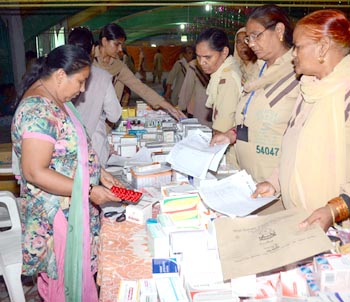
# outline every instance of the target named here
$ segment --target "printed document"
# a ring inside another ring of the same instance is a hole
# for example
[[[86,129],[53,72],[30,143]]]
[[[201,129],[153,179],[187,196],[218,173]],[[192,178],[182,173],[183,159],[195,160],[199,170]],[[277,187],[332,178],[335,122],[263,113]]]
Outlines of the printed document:
[[[118,166],[127,167],[141,165],[150,164],[152,163],[151,152],[151,151],[144,147],[143,147],[132,157],[128,158],[113,154],[111,156],[108,160],[107,163],[108,166]]]
[[[296,208],[287,210],[264,216],[254,216],[242,218],[237,218],[223,217],[215,220],[216,235],[224,280],[264,272],[281,267],[332,249],[333,245],[320,226],[316,224],[305,229],[300,229],[299,225],[309,214],[303,209]]]
[[[205,204],[214,211],[233,217],[238,216],[245,216],[276,199],[274,196],[270,197],[258,198],[254,199],[250,197],[255,190],[256,186],[251,176],[244,170],[241,171],[223,179],[218,181],[206,181],[204,185],[199,188],[200,195]]]
[[[211,138],[200,130],[198,130],[174,145],[167,158],[167,162],[171,164],[173,169],[191,176],[196,177],[201,179],[205,179],[208,169],[215,171],[218,169],[219,164],[228,145],[228,144],[209,146]]]

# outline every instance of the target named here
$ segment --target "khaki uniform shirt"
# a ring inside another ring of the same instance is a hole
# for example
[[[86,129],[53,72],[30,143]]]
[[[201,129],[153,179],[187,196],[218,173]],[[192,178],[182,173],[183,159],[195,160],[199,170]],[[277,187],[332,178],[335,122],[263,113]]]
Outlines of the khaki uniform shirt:
[[[178,104],[179,94],[185,78],[188,66],[188,64],[185,58],[181,58],[183,59],[176,61],[173,67],[169,73],[168,76],[166,84],[172,86],[171,98],[170,100],[173,105],[177,105]]]
[[[189,108],[190,103],[194,103],[193,104],[191,112],[196,119],[202,124],[211,127],[213,123],[208,119],[211,119],[211,110],[205,106],[206,100],[207,100],[206,89],[196,75],[194,69],[196,64],[196,60],[190,62],[190,66],[187,70],[186,76],[179,95],[179,107],[181,110],[185,110]]]
[[[224,63],[226,66],[222,69],[219,68],[215,73],[211,75],[211,82],[213,78],[219,77],[218,81],[218,85],[211,86],[210,87],[210,82],[207,90],[207,94],[213,94],[213,92],[209,90],[215,89],[215,98],[212,105],[213,113],[212,117],[213,123],[212,127],[213,129],[224,133],[235,126],[235,122],[234,118],[238,101],[240,96],[241,90],[241,86],[240,82],[241,76],[241,72],[238,64],[235,59],[231,56],[229,56]],[[207,104],[208,107],[208,101]]]
[[[323,206],[331,199],[342,193],[350,195],[350,81],[346,78],[349,73],[350,56],[346,56],[333,70],[332,73],[319,80],[308,77],[302,78],[301,87],[302,92],[295,106],[282,142],[282,154],[280,168],[269,180],[278,191],[280,183],[282,195],[286,208],[301,207],[311,211]]]
[[[98,55],[98,48],[97,46],[95,58],[93,64],[108,71],[113,77],[113,83],[118,98],[120,101],[122,96],[124,85],[128,87],[153,107],[157,107],[161,102],[165,101],[163,97],[143,83],[135,76],[125,64],[118,59],[113,60],[108,64],[102,62]]]
[[[240,169],[244,169],[258,182],[264,181],[279,164],[282,137],[286,128],[297,98],[299,90],[299,83],[291,67],[286,74],[278,79],[279,80],[262,88],[256,90],[248,105],[246,117],[243,124],[248,127],[248,141],[238,140],[235,145],[236,155]],[[247,102],[251,93],[247,93],[242,95],[236,111],[235,120],[238,128],[243,122],[243,112]],[[274,64],[292,64],[291,57],[291,53],[287,52],[286,54],[277,60]],[[261,78],[265,77],[263,73]]]

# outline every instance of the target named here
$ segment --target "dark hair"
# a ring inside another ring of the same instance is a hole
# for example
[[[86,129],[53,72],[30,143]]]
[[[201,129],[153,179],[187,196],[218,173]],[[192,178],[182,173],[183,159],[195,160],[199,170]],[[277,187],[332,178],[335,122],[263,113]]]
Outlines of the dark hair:
[[[102,38],[104,38],[104,37],[108,40],[125,39],[126,41],[127,37],[126,34],[123,28],[120,26],[114,23],[110,23],[102,28],[102,29],[99,36],[99,41],[101,45]]]
[[[86,67],[91,65],[91,60],[89,55],[82,48],[72,45],[64,45],[53,49],[46,57],[41,57],[34,62],[31,66],[29,70],[24,76],[17,95],[16,100],[17,101],[21,100],[24,94],[33,83],[40,79],[44,79],[52,75],[55,71],[59,69],[63,69],[67,75],[71,75],[77,73],[82,69]]]
[[[293,27],[288,15],[280,6],[272,5],[265,5],[255,8],[252,12],[248,19],[248,20],[255,20],[266,28],[272,29],[279,23],[283,23],[285,27],[284,36],[283,42],[287,48],[291,48],[293,44]]]
[[[211,49],[219,52],[223,51],[224,47],[228,47],[228,49],[230,49],[230,45],[229,40],[227,34],[223,30],[216,28],[209,28],[200,33],[196,41],[196,45],[204,41],[208,42],[209,46]]]
[[[25,59],[28,60],[35,59],[37,58],[37,54],[36,52],[32,50],[29,50],[25,52]]]
[[[68,44],[74,45],[83,48],[90,56],[92,48],[94,44],[94,40],[93,35],[89,29],[84,27],[75,27],[77,28],[73,28],[69,34],[68,39]]]
[[[191,51],[194,52],[194,50],[193,46],[189,45],[187,45],[183,47],[182,50],[183,53],[186,53]]]
[[[348,54],[350,47],[350,23],[347,19],[343,12],[336,10],[330,10],[319,10],[307,15],[297,22],[296,26],[299,27],[299,26],[304,28],[304,34],[309,37],[315,41],[319,41],[321,39],[326,36],[330,37],[333,41],[341,47],[345,49]]]

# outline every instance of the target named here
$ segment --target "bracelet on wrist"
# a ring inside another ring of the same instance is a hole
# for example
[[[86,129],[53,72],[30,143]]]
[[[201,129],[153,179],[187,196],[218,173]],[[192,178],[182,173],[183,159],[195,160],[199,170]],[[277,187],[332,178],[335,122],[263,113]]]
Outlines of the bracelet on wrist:
[[[334,209],[335,207],[335,222],[340,222],[349,218],[350,213],[347,204],[342,197],[338,196],[340,197],[336,197],[329,201],[328,204],[333,206]]]

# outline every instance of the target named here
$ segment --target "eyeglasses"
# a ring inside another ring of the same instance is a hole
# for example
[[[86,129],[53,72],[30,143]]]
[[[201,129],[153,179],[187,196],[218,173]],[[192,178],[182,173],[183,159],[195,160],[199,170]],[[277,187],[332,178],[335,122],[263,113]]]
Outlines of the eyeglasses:
[[[269,26],[268,26],[261,32],[257,34],[255,34],[253,33],[248,36],[247,35],[244,39],[244,43],[248,45],[251,42],[257,41],[261,39],[265,31],[269,29],[274,26],[276,25],[274,24]]]

